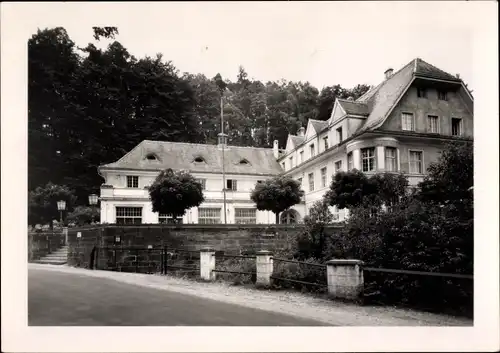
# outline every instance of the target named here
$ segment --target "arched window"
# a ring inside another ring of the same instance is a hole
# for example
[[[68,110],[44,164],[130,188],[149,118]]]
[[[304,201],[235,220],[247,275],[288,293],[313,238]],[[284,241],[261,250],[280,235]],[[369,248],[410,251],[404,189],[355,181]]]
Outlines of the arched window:
[[[291,210],[284,211],[280,216],[280,224],[297,224],[300,216],[296,210],[290,209]]]

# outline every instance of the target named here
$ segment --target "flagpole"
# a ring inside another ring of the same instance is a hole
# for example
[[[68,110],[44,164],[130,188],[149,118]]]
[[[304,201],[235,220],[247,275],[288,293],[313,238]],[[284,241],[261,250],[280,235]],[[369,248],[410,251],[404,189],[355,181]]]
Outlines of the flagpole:
[[[225,168],[225,152],[226,138],[224,134],[224,129],[223,108],[223,94],[221,91],[221,100],[220,104],[221,112],[221,128],[222,150],[222,164],[223,186],[223,204],[224,220],[224,224],[227,224],[227,219],[226,200],[226,189]]]

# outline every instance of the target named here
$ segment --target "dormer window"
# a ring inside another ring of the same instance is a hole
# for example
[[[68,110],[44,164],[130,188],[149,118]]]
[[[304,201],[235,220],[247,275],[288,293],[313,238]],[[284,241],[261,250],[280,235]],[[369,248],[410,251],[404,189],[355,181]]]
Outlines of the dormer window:
[[[417,88],[417,94],[419,98],[427,98],[427,90],[424,88]]]
[[[206,160],[202,157],[200,156],[196,156],[198,157],[195,157],[194,162],[199,163],[204,163],[205,161]]]
[[[146,155],[146,159],[150,161],[154,161],[158,160],[157,156],[155,154],[151,153]]]

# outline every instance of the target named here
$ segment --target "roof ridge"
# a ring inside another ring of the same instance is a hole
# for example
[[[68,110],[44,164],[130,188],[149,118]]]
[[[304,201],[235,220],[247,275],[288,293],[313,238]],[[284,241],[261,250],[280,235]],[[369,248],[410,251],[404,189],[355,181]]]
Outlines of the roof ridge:
[[[148,139],[144,140],[140,143],[135,148],[137,147],[144,142],[161,143],[166,143],[182,145],[199,146],[210,146],[217,147],[217,145],[211,144],[195,143],[185,142],[167,141],[163,141],[147,140]],[[225,147],[244,148],[263,149],[268,150],[273,148],[270,147],[262,147],[244,146],[228,145]]]

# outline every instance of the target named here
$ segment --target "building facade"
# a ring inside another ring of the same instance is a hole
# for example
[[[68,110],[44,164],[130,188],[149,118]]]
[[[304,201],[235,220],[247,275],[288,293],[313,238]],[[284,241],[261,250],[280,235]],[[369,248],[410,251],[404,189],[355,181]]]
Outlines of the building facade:
[[[218,145],[201,145],[181,143],[144,141],[117,162],[99,167],[99,171],[105,182],[101,189],[101,221],[108,223],[156,223],[169,220],[167,216],[152,213],[147,189],[161,169],[188,170],[203,183],[206,201],[199,207],[187,211],[183,223],[224,223],[223,190],[223,150],[226,193],[226,223],[274,223],[274,215],[270,212],[257,211],[249,195],[257,182],[281,174],[289,176],[301,182],[305,194],[303,202],[281,215],[282,222],[296,222],[301,220],[315,202],[321,199],[329,187],[332,177],[337,171],[357,169],[369,175],[382,172],[405,172],[411,185],[416,185],[423,179],[430,164],[436,161],[446,142],[458,139],[473,139],[473,97],[462,80],[416,58],[395,73],[391,68],[385,72],[383,81],[356,100],[336,100],[329,121],[309,120],[306,128],[301,128],[297,135],[289,135],[285,150],[279,152],[276,140],[272,149]],[[336,220],[343,221],[347,215],[346,211],[331,208]]]

